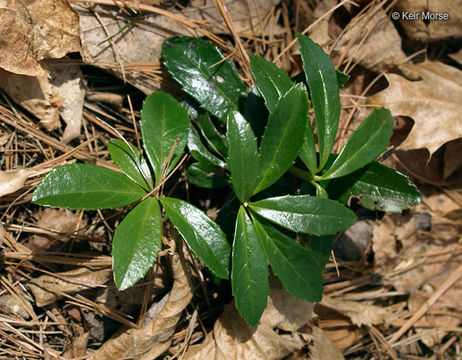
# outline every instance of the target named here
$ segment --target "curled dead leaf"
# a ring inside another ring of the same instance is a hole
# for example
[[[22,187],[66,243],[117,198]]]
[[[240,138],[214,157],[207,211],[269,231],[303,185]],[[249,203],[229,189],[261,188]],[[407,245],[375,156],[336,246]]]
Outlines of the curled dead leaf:
[[[396,29],[380,4],[364,13],[353,18],[347,27],[345,32],[340,38],[334,50],[338,54],[343,55],[346,49],[347,53],[344,59],[350,59],[368,69],[379,73],[393,68],[397,68],[408,76],[414,79],[417,78],[406,68],[401,66],[407,57],[401,47],[401,39]]]
[[[462,71],[439,62],[425,61],[425,62],[413,65],[402,65],[408,70],[415,73],[422,78],[418,81],[410,81],[401,76],[394,74],[384,75],[389,83],[388,88],[368,98],[368,104],[388,107],[394,116],[401,115],[411,117],[414,121],[414,126],[406,139],[399,145],[398,149],[405,150],[424,148],[428,149],[431,155],[445,143],[462,137],[462,104],[460,100],[462,96]]]
[[[70,52],[80,51],[79,28],[78,16],[66,0],[48,0],[32,1],[2,0],[0,4],[0,34],[7,34],[2,39],[2,51],[0,51],[0,67],[12,73],[34,76],[44,76],[45,74],[39,62],[47,58],[60,58]]]
[[[258,324],[251,328],[238,314],[233,303],[227,304],[223,313],[215,323],[213,333],[209,333],[200,347],[190,347],[184,359],[193,360],[212,359],[216,360],[261,359],[281,359],[293,352],[300,350],[305,344],[303,337],[296,330],[308,322],[313,317],[313,304],[308,302],[293,298],[286,291],[276,279],[272,278],[270,282],[271,292],[268,298],[268,304]],[[283,330],[290,333],[279,333],[278,329]]]
[[[324,296],[320,304],[333,310],[349,318],[353,324],[359,327],[363,325],[369,326],[387,323],[393,320],[393,315],[385,309],[381,307],[348,300],[342,300]]]
[[[64,294],[73,294],[85,290],[100,286],[112,278],[112,270],[107,268],[95,271],[83,267],[53,275],[43,275],[36,279],[32,279],[29,283],[28,286],[34,296],[35,300],[37,306],[42,307],[50,304],[64,297]]]
[[[332,360],[342,360],[345,358],[342,354],[331,341],[321,328],[317,327],[312,327],[312,344],[310,347],[310,360],[323,360],[327,359]]]
[[[174,281],[171,291],[158,303],[151,307],[147,314],[144,325],[138,329],[122,329],[109,340],[105,342],[101,348],[93,355],[92,359],[97,360],[117,360],[123,358],[133,358],[143,360],[155,359],[169,348],[175,328],[179,320],[184,309],[189,303],[192,297],[192,288],[187,274],[187,270],[185,265],[178,255],[174,255],[171,260]]]
[[[13,193],[18,190],[22,188],[24,184],[28,177],[32,176],[34,173],[34,171],[27,169],[18,169],[20,170],[8,171],[0,171],[0,197]]]

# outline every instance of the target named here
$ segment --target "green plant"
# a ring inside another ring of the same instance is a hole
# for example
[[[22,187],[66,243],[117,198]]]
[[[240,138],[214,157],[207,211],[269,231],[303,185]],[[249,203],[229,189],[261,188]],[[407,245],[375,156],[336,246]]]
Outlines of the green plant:
[[[181,105],[168,94],[152,93],[143,104],[141,124],[144,148],[149,164],[136,148],[120,140],[112,140],[108,148],[112,158],[123,174],[91,164],[75,164],[61,167],[48,174],[34,192],[33,201],[37,204],[75,209],[115,208],[137,203],[116,229],[112,251],[116,285],[120,289],[126,289],[144,276],[157,257],[162,245],[162,218],[159,202],[192,251],[219,277],[229,278],[229,262],[231,256],[231,285],[237,308],[245,320],[252,325],[258,321],[265,307],[268,293],[268,263],[290,294],[309,301],[320,301],[322,294],[322,271],[330,255],[335,233],[346,229],[356,221],[356,215],[345,206],[351,197],[360,197],[362,205],[370,209],[386,211],[400,211],[418,203],[422,196],[408,181],[406,177],[373,160],[387,148],[394,120],[387,109],[375,109],[357,128],[338,155],[331,153],[337,131],[340,108],[338,88],[348,79],[347,75],[335,70],[330,59],[319,46],[303,35],[298,36],[306,78],[314,109],[319,152],[315,151],[315,139],[308,114],[310,104],[305,86],[290,79],[285,72],[262,58],[251,56],[251,66],[256,85],[248,91],[232,66],[212,45],[200,39],[184,37],[170,38],[163,43],[164,62],[170,72],[190,97]],[[195,162],[189,165],[186,175],[188,181],[195,185],[210,188],[231,186],[232,191],[224,202],[215,222],[189,203],[176,198],[162,196],[161,189],[183,154],[186,143]],[[225,230],[233,244],[232,252],[225,235],[217,223]],[[294,187],[291,178],[294,174],[299,180]]]

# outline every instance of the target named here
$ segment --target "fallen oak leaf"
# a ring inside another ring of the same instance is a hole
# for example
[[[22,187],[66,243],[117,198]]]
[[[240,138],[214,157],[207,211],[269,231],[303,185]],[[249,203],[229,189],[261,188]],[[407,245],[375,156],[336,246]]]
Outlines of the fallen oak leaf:
[[[421,77],[420,81],[410,81],[398,75],[392,74],[386,74],[385,76],[389,83],[389,87],[382,91],[368,98],[368,104],[388,107],[394,116],[401,115],[411,117],[415,123],[407,138],[399,145],[398,150],[408,150],[422,148],[427,148],[431,156],[436,150],[449,141],[462,137],[462,119],[460,115],[462,111],[462,105],[460,101],[462,97],[462,71],[439,62],[426,61],[422,63],[410,65],[404,64],[403,67]]]

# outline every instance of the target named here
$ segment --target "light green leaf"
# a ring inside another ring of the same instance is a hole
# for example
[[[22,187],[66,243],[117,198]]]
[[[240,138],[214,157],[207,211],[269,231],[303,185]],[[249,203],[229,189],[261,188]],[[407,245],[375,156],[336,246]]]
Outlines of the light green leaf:
[[[229,110],[238,110],[239,98],[246,95],[246,87],[237,74],[229,60],[224,60],[223,56],[217,49],[209,43],[199,38],[183,37],[173,37],[165,40],[162,46],[162,56],[164,60],[164,64],[175,79],[183,87],[184,91],[197,100],[202,107],[223,121],[225,121],[225,117]]]
[[[90,210],[115,208],[125,206],[134,202],[142,198],[146,193],[142,188],[123,174],[97,165],[74,163],[76,164],[67,165],[56,168],[44,178],[33,193],[32,202],[40,205],[73,209],[86,209]]]
[[[147,96],[142,107],[140,124],[144,148],[156,176],[156,184],[161,183],[161,172],[168,157],[177,140],[179,141],[175,148],[167,173],[178,163],[184,150],[187,140],[190,124],[190,120],[187,112],[171,95],[161,92],[156,92]]]
[[[254,193],[261,191],[273,184],[288,170],[299,153],[304,140],[305,132],[309,122],[308,115],[309,102],[303,84],[297,84],[288,91],[279,101],[274,111],[270,115],[262,139],[259,151],[260,155],[259,178]]]
[[[231,277],[232,291],[237,309],[241,315],[247,322],[251,326],[256,324],[260,318],[267,303],[267,297],[269,293],[269,287],[268,280],[269,272],[266,258],[260,246],[252,221],[246,213],[245,208],[241,206],[238,213],[235,230],[232,257],[232,270]]]
[[[273,271],[280,280],[289,293],[294,296],[308,301],[315,302],[320,301],[322,297],[323,278],[322,277],[322,269],[314,258],[309,250],[296,243],[294,240],[278,231],[272,226],[264,221],[252,216],[256,232],[260,241],[260,245],[265,253],[269,261]]]
[[[265,100],[265,103],[270,113],[274,111],[279,100],[284,94],[292,88],[294,84],[284,70],[277,67],[272,63],[260,57],[251,55],[250,58],[252,72],[256,82],[257,87]]]
[[[322,49],[319,45],[315,44],[312,40],[298,32],[297,36],[305,74],[309,88],[314,109],[320,156],[318,170],[322,169],[329,156],[333,146],[337,132],[340,113],[340,102],[337,79],[337,74],[330,58]]]
[[[408,178],[394,169],[374,161],[368,165],[344,177],[330,181],[327,186],[327,190],[332,197],[343,203],[347,204],[352,197],[359,198],[361,206],[371,210],[377,210],[387,212],[400,212],[420,203],[423,197],[414,185],[411,185]]]
[[[214,155],[204,146],[197,131],[191,126],[188,136],[188,147],[190,151],[193,158],[199,161],[205,162],[206,161],[219,167],[224,167],[226,166],[225,162]]]
[[[227,139],[229,148],[228,151],[228,167],[231,173],[231,179],[234,191],[236,195],[241,202],[247,201],[254,191],[258,173],[259,156],[257,146],[257,141],[249,124],[238,111],[228,112],[227,123]]]
[[[149,190],[152,186],[152,179],[149,167],[146,161],[137,148],[132,145],[128,146],[124,141],[116,139],[117,140],[111,140],[108,145],[108,150],[114,163],[119,167],[121,171],[133,181],[146,190]]]
[[[116,229],[113,240],[112,249],[112,253],[115,285],[121,291],[132,286],[139,280],[143,278],[156,260],[162,246],[162,222],[159,204],[155,198],[148,197],[129,212]]]
[[[369,116],[365,118],[359,126],[350,137],[340,153],[333,163],[322,176],[323,179],[331,179],[344,176],[364,166],[369,163],[381,154],[387,147],[393,131],[393,118],[389,110],[383,108],[378,109],[374,109]]]
[[[265,199],[248,204],[257,214],[279,225],[295,232],[305,233],[317,235],[322,235],[335,234],[336,232],[344,230],[353,225],[356,220],[356,215],[350,210],[336,201],[307,195],[291,196],[290,195]]]
[[[198,258],[202,260],[206,266],[218,276],[224,278],[228,278],[229,274],[229,265],[230,247],[225,235],[217,224],[212,221],[209,217],[200,210],[192,205],[182,200],[163,196],[160,200],[169,218],[172,223],[182,236],[188,245]]]

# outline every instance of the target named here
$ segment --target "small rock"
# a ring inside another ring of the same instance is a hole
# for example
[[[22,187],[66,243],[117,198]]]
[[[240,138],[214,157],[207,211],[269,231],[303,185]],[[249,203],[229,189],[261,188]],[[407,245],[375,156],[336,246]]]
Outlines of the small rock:
[[[337,257],[347,261],[358,261],[371,242],[373,229],[373,221],[365,219],[366,220],[359,220],[352,226],[339,236],[334,246],[334,252]]]

